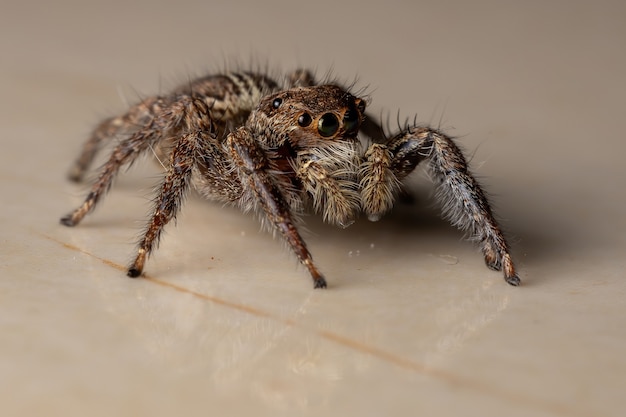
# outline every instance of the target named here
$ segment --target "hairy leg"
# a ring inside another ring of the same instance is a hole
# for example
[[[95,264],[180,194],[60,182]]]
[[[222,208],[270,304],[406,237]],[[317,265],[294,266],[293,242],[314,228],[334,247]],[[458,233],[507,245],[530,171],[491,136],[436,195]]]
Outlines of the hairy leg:
[[[198,151],[202,142],[208,143],[211,139],[210,132],[204,132],[200,131],[185,135],[176,142],[176,147],[172,150],[166,175],[160,187],[158,196],[155,200],[152,214],[145,231],[138,245],[137,254],[134,261],[129,267],[127,273],[128,277],[138,277],[142,272],[147,258],[158,243],[163,229],[177,214],[188,190],[193,169],[197,162]]]
[[[390,138],[385,145],[373,144],[368,152],[361,173],[363,189],[362,196],[365,211],[370,218],[376,219],[391,207],[393,199],[398,189],[398,182],[410,174],[421,161],[427,160],[431,174],[437,183],[437,196],[441,202],[444,215],[452,224],[469,233],[471,239],[479,242],[488,267],[495,270],[503,270],[505,280],[516,287],[520,282],[510,255],[508,245],[494,217],[486,196],[479,184],[470,172],[463,154],[451,138],[436,130],[424,127],[417,127],[407,129]]]
[[[266,219],[285,240],[301,262],[308,270],[313,280],[315,288],[325,288],[327,284],[323,276],[314,264],[311,255],[308,250],[294,223],[287,200],[271,173],[271,167],[263,151],[258,146],[250,134],[240,129],[229,136],[227,142],[235,168],[240,178],[244,189],[242,198],[254,200],[249,203],[241,202],[244,207],[250,205],[257,207],[264,213]]]
[[[170,104],[166,103],[164,99],[155,100],[153,104],[154,115],[148,124],[134,133],[131,137],[122,141],[115,147],[82,205],[61,219],[61,223],[67,226],[75,226],[90,212],[94,209],[103,196],[110,188],[120,169],[124,166],[130,165],[144,152],[161,141],[183,130],[188,132],[201,130],[207,126],[212,129],[207,105],[201,100],[187,96],[183,96]]]
[[[166,174],[154,203],[154,207],[146,229],[138,245],[137,254],[134,261],[129,267],[127,273],[129,277],[138,277],[143,271],[146,259],[158,244],[164,227],[176,216],[186,195],[190,185],[194,168],[199,168],[199,163],[215,153],[214,148],[220,147],[215,137],[215,126],[210,118],[209,109],[203,100],[185,96],[176,103],[179,108],[175,115],[184,122],[186,133],[175,141],[175,146],[171,151]],[[171,131],[172,127],[167,131]]]
[[[145,100],[131,107],[128,112],[120,116],[108,118],[101,122],[94,130],[89,138],[84,144],[81,153],[72,166],[68,174],[69,179],[75,182],[81,182],[89,169],[98,151],[108,142],[120,134],[130,134],[147,124],[159,109],[158,104],[160,100],[156,96]]]
[[[103,196],[110,188],[121,167],[132,164],[136,158],[149,148],[151,144],[155,143],[161,137],[158,129],[150,128],[141,130],[115,147],[108,160],[103,167],[99,176],[93,185],[84,202],[71,213],[65,216],[60,220],[62,224],[70,227],[76,225],[90,212],[94,209]]]

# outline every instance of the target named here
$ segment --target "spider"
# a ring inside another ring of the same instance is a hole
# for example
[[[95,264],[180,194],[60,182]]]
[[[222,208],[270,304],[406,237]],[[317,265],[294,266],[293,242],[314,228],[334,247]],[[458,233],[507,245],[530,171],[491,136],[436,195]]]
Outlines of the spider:
[[[195,79],[168,94],[145,98],[122,115],[104,120],[96,127],[70,171],[69,178],[77,183],[83,179],[98,151],[109,142],[119,138],[83,203],[60,220],[63,225],[74,226],[93,210],[110,187],[120,168],[130,165],[142,154],[153,152],[166,169],[146,228],[138,244],[135,258],[126,271],[129,277],[141,276],[147,258],[158,244],[163,228],[176,216],[189,189],[193,187],[208,199],[238,206],[245,212],[259,213],[263,223],[283,238],[312,277],[315,289],[327,287],[326,281],[314,262],[297,227],[299,215],[309,208],[322,215],[325,221],[347,227],[361,211],[373,222],[391,209],[401,189],[401,181],[411,173],[421,161],[425,161],[434,180],[444,216],[454,225],[466,231],[471,239],[479,242],[487,266],[494,270],[502,270],[507,284],[518,286],[520,282],[510,255],[508,245],[496,221],[484,192],[469,171],[466,159],[450,137],[436,129],[417,125],[408,125],[387,138],[378,123],[365,114],[366,102],[343,87],[332,83],[318,83],[309,71],[299,70],[277,80],[261,73],[232,72]],[[365,149],[359,138],[359,132],[370,138]]]

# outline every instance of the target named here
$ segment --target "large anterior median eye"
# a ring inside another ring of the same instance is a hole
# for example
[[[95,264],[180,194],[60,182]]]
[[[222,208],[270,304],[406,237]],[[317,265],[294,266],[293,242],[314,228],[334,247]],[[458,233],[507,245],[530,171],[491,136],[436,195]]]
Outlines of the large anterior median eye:
[[[339,129],[340,124],[338,118],[332,113],[327,113],[322,115],[318,122],[318,131],[321,136],[325,137],[329,137],[335,134]]]

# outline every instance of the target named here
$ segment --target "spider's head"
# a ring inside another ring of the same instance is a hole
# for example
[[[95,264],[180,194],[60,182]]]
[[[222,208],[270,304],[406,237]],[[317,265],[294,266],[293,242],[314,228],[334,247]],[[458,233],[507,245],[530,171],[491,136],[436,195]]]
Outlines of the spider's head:
[[[283,91],[267,96],[261,100],[257,110],[266,121],[273,132],[289,137],[290,141],[297,147],[323,146],[324,142],[340,140],[355,141],[361,124],[364,118],[365,101],[334,85],[320,85],[322,86],[302,87]]]
[[[261,100],[258,107],[251,115],[247,124],[248,129],[254,130],[253,134],[256,139],[262,141],[274,171],[281,171],[283,179],[291,177],[290,187],[297,187],[309,194],[314,210],[323,214],[326,221],[346,227],[352,223],[360,208],[360,197],[357,191],[361,149],[357,136],[364,117],[365,101],[332,84],[319,86],[294,88],[269,95]]]

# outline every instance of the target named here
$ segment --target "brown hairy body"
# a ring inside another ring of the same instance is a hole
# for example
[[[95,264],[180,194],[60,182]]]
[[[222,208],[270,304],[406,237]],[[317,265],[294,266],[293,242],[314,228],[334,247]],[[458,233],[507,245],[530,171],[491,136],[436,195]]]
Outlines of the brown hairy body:
[[[317,85],[310,72],[299,70],[278,81],[257,73],[229,73],[199,78],[167,95],[150,97],[133,106],[123,115],[107,119],[97,126],[72,168],[68,177],[74,181],[81,181],[99,150],[114,138],[126,136],[117,143],[82,205],[60,220],[65,226],[75,226],[95,207],[110,187],[121,167],[131,164],[139,156],[152,149],[166,169],[146,228],[139,242],[135,259],[128,269],[128,277],[141,276],[147,258],[157,245],[164,226],[176,216],[187,192],[193,185],[205,198],[239,206],[242,210],[260,214],[264,223],[283,238],[309,272],[316,288],[326,287],[326,281],[315,264],[297,228],[298,215],[308,208],[322,215],[325,221],[346,227],[362,212],[371,220],[377,220],[391,209],[400,190],[401,182],[424,160],[435,182],[445,217],[479,243],[488,267],[503,271],[506,282],[512,285],[520,284],[504,237],[494,217],[484,192],[469,171],[465,158],[452,139],[436,129],[420,126],[407,126],[394,135],[385,138],[378,123],[365,114],[366,102],[340,86],[332,84]],[[368,135],[372,142],[365,147],[358,134]]]

